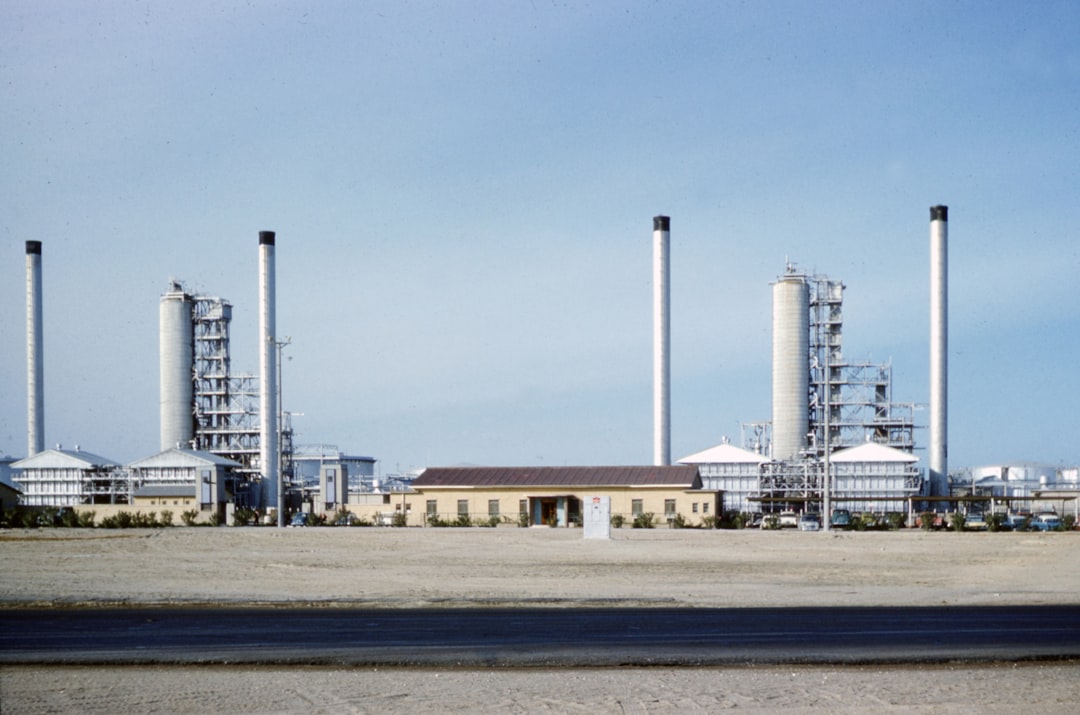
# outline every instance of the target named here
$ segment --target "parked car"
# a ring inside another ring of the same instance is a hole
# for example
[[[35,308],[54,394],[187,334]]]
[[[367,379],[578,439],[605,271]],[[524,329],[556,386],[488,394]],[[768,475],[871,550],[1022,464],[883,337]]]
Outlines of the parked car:
[[[782,511],[779,516],[779,524],[780,528],[797,528],[798,524],[798,515],[793,511]]]
[[[310,525],[310,514],[306,512],[298,512],[292,515],[289,525],[291,527],[305,527]]]
[[[1007,530],[1020,531],[1024,531],[1028,530],[1031,518],[1030,515],[1021,513],[1012,513],[1007,516],[1003,525]]]
[[[965,517],[965,521],[964,526],[965,530],[986,530],[988,527],[983,514],[978,512],[969,512]]]
[[[1030,521],[1030,529],[1037,531],[1046,531],[1063,530],[1064,526],[1062,519],[1055,513],[1039,513]]]
[[[821,528],[821,518],[819,514],[810,512],[804,512],[798,516],[797,527],[800,531],[819,531]]]
[[[832,511],[830,522],[831,527],[838,528],[846,528],[851,526],[851,515],[849,510],[843,509],[836,509]]]

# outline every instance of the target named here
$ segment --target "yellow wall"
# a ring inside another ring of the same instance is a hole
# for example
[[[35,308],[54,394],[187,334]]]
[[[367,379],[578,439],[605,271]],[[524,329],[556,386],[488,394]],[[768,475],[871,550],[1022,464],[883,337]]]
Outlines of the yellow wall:
[[[642,512],[653,512],[655,526],[665,526],[665,500],[675,499],[675,513],[681,514],[690,526],[701,525],[704,516],[716,516],[718,497],[717,492],[656,487],[582,489],[578,488],[429,488],[417,488],[418,494],[411,497],[412,508],[409,518],[409,526],[426,524],[427,501],[435,499],[437,514],[441,520],[452,521],[458,517],[458,500],[467,500],[469,516],[474,523],[487,521],[490,500],[498,500],[500,520],[504,523],[518,524],[519,504],[522,500],[575,496],[585,509],[586,499],[594,496],[611,497],[611,515],[622,514],[628,527],[633,521],[633,501],[640,498]]]

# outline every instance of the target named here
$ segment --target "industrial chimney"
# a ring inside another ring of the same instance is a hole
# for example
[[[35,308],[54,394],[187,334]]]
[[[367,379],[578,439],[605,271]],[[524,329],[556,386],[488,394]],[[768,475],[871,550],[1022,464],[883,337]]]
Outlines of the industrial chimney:
[[[931,496],[948,496],[947,445],[947,406],[948,290],[948,259],[947,255],[948,229],[948,206],[939,205],[930,207],[930,341],[929,452],[928,459]]]
[[[27,344],[28,452],[28,457],[44,450],[44,398],[43,375],[43,337],[42,266],[41,262],[42,246],[41,241],[26,241],[25,246],[26,258]]]
[[[260,465],[262,477],[262,503],[264,508],[277,508],[278,526],[284,526],[278,458],[276,361],[275,290],[275,232],[262,230],[259,234],[259,278],[260,300],[259,316],[260,394]]]
[[[653,283],[654,311],[653,315],[654,351],[654,466],[669,466],[671,462],[670,453],[670,271],[669,260],[670,238],[670,217],[657,215],[653,220]]]

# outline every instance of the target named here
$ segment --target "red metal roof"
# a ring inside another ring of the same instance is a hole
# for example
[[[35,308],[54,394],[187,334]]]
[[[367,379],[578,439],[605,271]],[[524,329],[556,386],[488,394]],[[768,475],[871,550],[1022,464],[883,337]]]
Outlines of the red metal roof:
[[[541,487],[662,486],[692,488],[701,488],[701,483],[697,465],[679,465],[673,466],[566,467],[487,467],[427,468],[412,484],[413,488],[422,489],[428,487]]]

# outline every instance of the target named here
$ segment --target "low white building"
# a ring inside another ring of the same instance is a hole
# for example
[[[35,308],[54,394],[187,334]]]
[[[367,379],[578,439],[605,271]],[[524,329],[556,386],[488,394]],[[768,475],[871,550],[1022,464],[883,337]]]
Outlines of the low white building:
[[[179,448],[173,448],[149,457],[134,461],[127,466],[133,487],[140,494],[149,494],[147,487],[180,489],[187,491],[201,512],[216,512],[222,520],[225,516],[225,505],[232,497],[229,486],[234,470],[242,468],[241,464],[209,452]]]
[[[45,450],[11,464],[16,484],[22,491],[22,504],[26,506],[48,506],[59,507],[92,504],[131,504],[131,486],[126,473],[120,464],[111,460],[82,450],[77,446],[72,450],[66,450],[58,445],[55,449]]]
[[[678,460],[678,464],[694,465],[698,467],[703,489],[722,492],[722,511],[751,512],[761,510],[760,504],[750,502],[750,497],[760,496],[761,465],[770,460],[759,454],[725,442],[721,444]]]
[[[832,507],[857,511],[892,512],[906,513],[908,509],[908,497],[921,496],[923,480],[917,465],[919,459],[910,453],[878,443],[868,442],[861,445],[836,451],[830,458],[832,478],[831,493]]]

